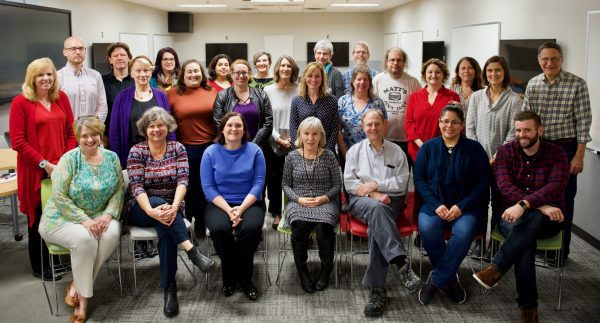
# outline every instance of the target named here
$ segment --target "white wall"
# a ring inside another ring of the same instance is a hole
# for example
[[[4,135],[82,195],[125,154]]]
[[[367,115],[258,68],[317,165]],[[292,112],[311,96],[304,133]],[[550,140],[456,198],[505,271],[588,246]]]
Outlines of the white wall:
[[[292,56],[299,62],[306,62],[306,43],[328,38],[334,42],[350,42],[350,52],[354,43],[359,40],[365,41],[369,44],[373,66],[381,71],[382,49],[383,43],[381,23],[381,14],[368,14],[194,14],[194,32],[189,34],[173,34],[174,45],[181,59],[195,58],[205,63],[205,43],[248,43],[248,55],[250,59],[255,52],[264,48],[264,35],[293,35],[293,51]]]

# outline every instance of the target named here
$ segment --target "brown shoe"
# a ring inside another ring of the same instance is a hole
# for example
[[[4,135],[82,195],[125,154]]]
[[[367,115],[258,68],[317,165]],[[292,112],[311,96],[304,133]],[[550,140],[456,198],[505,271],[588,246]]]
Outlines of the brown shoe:
[[[473,275],[477,282],[485,288],[490,289],[496,286],[502,277],[504,273],[500,269],[499,267],[491,263],[487,268],[474,274]]]
[[[82,313],[79,315],[75,314],[75,310],[74,309],[73,313],[70,318],[72,323],[83,323],[87,321],[87,317],[86,313]]]
[[[71,282],[67,284],[66,289],[65,301],[66,305],[72,308],[74,308],[78,307],[79,303],[78,295],[76,292],[74,296],[71,296],[70,291],[73,284],[73,281],[71,281]]]
[[[533,308],[522,306],[520,307],[521,313],[521,322],[524,323],[537,323],[539,322],[537,308],[533,307]]]

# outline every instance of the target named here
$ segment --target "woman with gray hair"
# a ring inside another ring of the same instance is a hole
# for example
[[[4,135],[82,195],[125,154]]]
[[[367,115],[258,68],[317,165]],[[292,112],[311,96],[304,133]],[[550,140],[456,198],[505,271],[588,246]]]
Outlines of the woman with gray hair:
[[[146,139],[131,148],[127,161],[127,169],[130,182],[123,216],[128,224],[143,227],[155,227],[159,237],[158,246],[160,262],[161,281],[160,285],[164,290],[164,315],[169,318],[178,314],[177,288],[175,278],[177,267],[177,246],[185,250],[191,260],[201,271],[206,272],[214,265],[214,261],[204,255],[191,242],[183,219],[185,207],[184,197],[187,190],[188,180],[188,162],[185,147],[177,141],[167,139],[167,134],[173,132],[177,127],[176,123],[172,116],[161,107],[153,107],[145,112],[136,123],[138,130]]]
[[[300,123],[297,133],[296,146],[299,147],[288,154],[285,161],[283,177],[283,190],[289,199],[285,213],[285,226],[292,229],[291,239],[295,262],[299,275],[302,289],[308,293],[324,290],[328,284],[334,261],[335,237],[334,228],[339,220],[338,198],[341,190],[341,178],[337,158],[332,151],[324,149],[326,140],[324,127],[317,117],[308,117]],[[316,283],[310,277],[307,266],[308,251],[310,232],[316,231],[319,254],[321,261],[321,270]]]
[[[315,61],[323,65],[326,73],[326,77],[329,93],[338,98],[344,95],[346,91],[344,84],[342,73],[334,67],[331,60],[333,56],[334,52],[333,45],[329,39],[323,39],[318,41],[315,45],[314,50]]]

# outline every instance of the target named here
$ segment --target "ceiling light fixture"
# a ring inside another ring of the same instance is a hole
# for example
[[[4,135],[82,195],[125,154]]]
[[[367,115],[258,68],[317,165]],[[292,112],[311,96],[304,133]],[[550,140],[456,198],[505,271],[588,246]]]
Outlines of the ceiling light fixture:
[[[218,8],[225,7],[228,5],[224,4],[181,4],[176,6],[179,6],[177,7],[190,8]]]
[[[250,0],[250,2],[261,3],[278,3],[282,4],[291,3],[297,3],[304,2],[304,0]]]
[[[334,3],[329,5],[332,7],[376,7],[380,5],[376,3],[375,3]]]

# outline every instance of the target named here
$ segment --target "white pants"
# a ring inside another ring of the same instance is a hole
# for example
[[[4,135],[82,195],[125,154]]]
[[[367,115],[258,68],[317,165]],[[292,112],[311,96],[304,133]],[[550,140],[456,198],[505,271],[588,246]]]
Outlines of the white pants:
[[[89,298],[93,296],[93,283],[101,267],[109,256],[112,254],[119,242],[120,226],[119,221],[111,220],[107,229],[99,239],[95,239],[82,224],[77,224],[69,222],[63,224],[49,231],[45,231],[45,229],[40,226],[40,235],[47,241],[64,247],[70,249],[71,264],[74,282],[78,292],[82,297]]]

